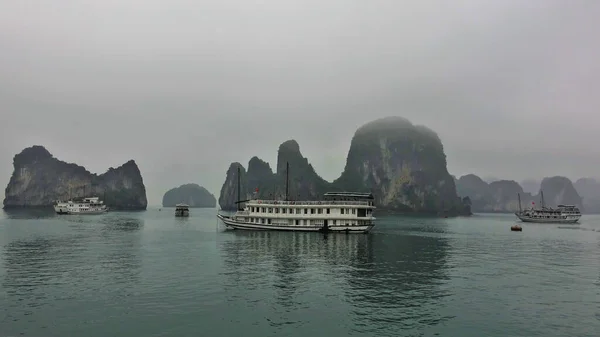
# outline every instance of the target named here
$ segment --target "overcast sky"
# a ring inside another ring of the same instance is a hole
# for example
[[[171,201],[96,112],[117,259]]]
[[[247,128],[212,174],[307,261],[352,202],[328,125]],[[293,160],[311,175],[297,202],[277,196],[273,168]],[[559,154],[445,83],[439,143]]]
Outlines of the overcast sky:
[[[343,169],[351,137],[358,126],[382,116],[399,115],[437,131],[444,144],[450,172],[458,176],[468,173],[517,180],[562,174],[573,179],[583,176],[600,177],[600,0],[474,0],[470,1],[332,0],[73,0],[65,1],[0,1],[0,182],[5,187],[12,171],[12,157],[24,148],[36,144],[43,145],[59,159],[77,163],[98,174],[134,158],[144,177],[150,205],[159,204],[165,190],[190,181],[203,185],[218,196],[228,165],[235,160],[245,165],[254,154],[275,166],[277,146],[286,139],[297,139],[303,153],[325,179],[334,180]]]

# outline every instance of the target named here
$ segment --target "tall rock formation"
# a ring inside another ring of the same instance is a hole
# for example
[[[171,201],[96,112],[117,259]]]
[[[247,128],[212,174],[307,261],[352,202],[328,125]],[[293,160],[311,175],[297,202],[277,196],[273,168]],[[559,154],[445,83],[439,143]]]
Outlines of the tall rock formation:
[[[302,156],[298,143],[292,139],[283,143],[279,146],[276,173],[270,173],[269,165],[255,157],[251,159],[247,175],[242,168],[242,199],[252,197],[258,187],[257,198],[282,198],[285,194],[286,166],[289,162],[289,198],[297,200],[314,200],[320,198],[326,191],[340,191],[373,192],[378,209],[399,212],[433,213],[444,212],[449,215],[470,214],[470,208],[457,196],[454,180],[447,170],[446,159],[441,141],[435,132],[422,126],[415,126],[406,119],[398,117],[388,117],[369,123],[358,129],[353,137],[345,168],[341,176],[332,183],[327,182],[318,175],[306,158]],[[238,162],[230,166],[219,200],[221,208],[227,210],[235,209],[237,173]]]
[[[593,178],[580,178],[575,182],[574,186],[580,196],[582,197],[583,207],[587,213],[600,213],[600,182]]]
[[[554,207],[560,204],[570,204],[578,206],[583,210],[583,205],[581,197],[574,187],[570,179],[560,176],[556,176],[552,177],[548,177],[543,179],[541,183],[541,189],[544,195],[544,203],[548,206]]]
[[[500,180],[489,183],[492,208],[492,211],[499,212],[508,211],[513,212],[519,209],[518,195],[521,195],[521,202],[529,199],[529,195],[525,194],[521,186],[515,180]]]
[[[441,141],[435,132],[423,126],[416,126],[404,118],[396,117],[387,117],[368,123],[357,130],[352,140],[345,168],[341,176],[332,184],[339,189],[348,190],[370,191],[374,194],[377,205],[383,209],[404,212],[435,213],[441,211],[449,211],[453,213],[461,213],[462,203],[457,195],[454,180],[447,170],[446,158]]]
[[[470,197],[472,211],[479,212],[490,207],[489,206],[492,193],[489,184],[476,175],[472,174],[467,174],[459,178],[456,183],[457,193],[460,197]]]
[[[184,203],[193,208],[216,208],[216,198],[205,188],[196,184],[191,183],[182,185],[176,188],[171,189],[164,194],[162,201],[162,207],[174,207],[180,203]]]
[[[5,191],[4,208],[50,206],[56,200],[65,200],[72,198],[95,196],[100,196],[111,209],[144,210],[147,206],[146,191],[140,171],[135,162],[131,160],[117,168],[110,168],[106,173],[99,175],[88,172],[84,167],[70,163],[66,163],[55,158],[42,146],[34,146],[25,149],[13,158],[14,170]]]
[[[222,210],[234,210],[238,207],[235,203],[238,199],[238,180],[239,182],[240,199],[244,200],[248,198],[246,178],[246,169],[239,163],[234,161],[230,166],[226,174],[226,179],[222,187],[218,201]]]

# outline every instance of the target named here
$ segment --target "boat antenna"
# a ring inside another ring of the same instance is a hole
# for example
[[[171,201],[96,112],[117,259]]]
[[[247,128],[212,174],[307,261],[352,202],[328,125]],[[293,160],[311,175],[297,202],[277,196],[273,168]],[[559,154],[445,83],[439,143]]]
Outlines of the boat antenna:
[[[519,212],[522,212],[521,202],[520,193],[517,193],[518,195],[519,208]]]
[[[285,201],[288,201],[289,191],[289,162],[286,162],[286,188],[285,197]]]
[[[237,181],[238,179],[237,186],[238,184],[237,193],[237,197],[238,201],[237,206],[238,212],[240,209],[241,192],[240,187],[241,189],[240,182],[240,168],[238,165],[237,172]]]

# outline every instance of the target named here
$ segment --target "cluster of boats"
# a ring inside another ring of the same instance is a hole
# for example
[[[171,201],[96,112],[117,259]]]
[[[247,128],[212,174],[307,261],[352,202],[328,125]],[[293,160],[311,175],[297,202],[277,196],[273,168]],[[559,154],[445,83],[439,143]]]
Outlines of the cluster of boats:
[[[238,208],[236,213],[232,215],[218,213],[217,217],[223,222],[228,229],[263,230],[296,231],[341,232],[350,233],[368,233],[375,225],[375,218],[372,214],[376,208],[374,204],[374,196],[370,193],[346,192],[326,192],[321,200],[301,201],[288,199],[288,182],[286,177],[286,197],[282,200],[272,200],[258,199],[240,200],[240,172],[238,172]],[[521,222],[539,223],[573,224],[578,222],[582,215],[578,207],[574,205],[559,205],[555,208],[548,207],[544,204],[543,193],[541,193],[541,208],[536,208],[522,209],[520,195],[518,195],[519,203],[519,211],[514,213]],[[64,202],[59,201],[54,204],[54,208],[57,214],[101,214],[108,211],[108,207],[97,197],[89,197],[76,200],[71,200]],[[181,203],[176,205],[175,217],[189,217],[189,205]],[[510,229],[516,231],[522,231],[521,225],[515,224]]]

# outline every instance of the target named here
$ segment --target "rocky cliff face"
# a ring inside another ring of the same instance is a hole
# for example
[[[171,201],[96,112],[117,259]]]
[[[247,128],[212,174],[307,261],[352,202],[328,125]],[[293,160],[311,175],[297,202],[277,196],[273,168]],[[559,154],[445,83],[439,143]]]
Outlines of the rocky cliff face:
[[[469,197],[471,204],[471,210],[479,212],[489,207],[491,195],[491,190],[488,184],[479,177],[473,174],[469,174],[459,178],[456,183],[457,194],[462,197]]]
[[[239,174],[241,196],[240,194],[240,199],[244,200],[248,198],[246,178],[246,170],[240,163],[236,162],[231,164],[226,174],[226,179],[222,187],[218,201],[222,210],[233,210],[237,209],[237,205],[235,203],[238,199],[238,176]]]
[[[600,182],[592,178],[580,178],[575,182],[574,186],[579,195],[582,197],[583,207],[587,213],[600,213]]]
[[[571,204],[576,205],[583,210],[583,205],[581,197],[575,189],[570,179],[560,176],[555,176],[553,177],[544,178],[541,183],[541,189],[544,194],[544,199],[545,205],[554,207],[560,204]]]
[[[249,198],[257,187],[259,197],[282,197],[285,193],[286,163],[289,163],[289,196],[293,199],[313,200],[319,198],[327,191],[340,191],[373,192],[380,210],[403,212],[434,213],[443,212],[450,215],[470,214],[470,210],[457,195],[454,180],[446,169],[446,159],[440,139],[434,132],[424,127],[414,125],[405,119],[397,117],[389,117],[369,123],[358,129],[353,137],[345,168],[341,176],[332,183],[326,181],[317,174],[306,158],[302,156],[297,142],[293,140],[284,142],[279,148],[276,173],[269,176],[268,165],[257,158],[252,160],[262,162],[261,165],[249,163],[248,176],[253,175],[252,186],[242,183],[242,195]],[[237,174],[232,172],[235,162],[228,171],[219,201],[222,209],[236,209],[232,204],[236,198]],[[252,166],[257,167],[256,172],[249,170]]]
[[[521,194],[521,202],[526,201],[530,198],[530,194],[525,194],[521,186],[516,181],[510,180],[501,180],[492,182],[489,185],[491,206],[492,204],[491,211],[498,212],[509,211],[511,212],[519,210],[518,198],[517,194]]]
[[[162,201],[162,207],[174,207],[180,203],[184,203],[193,208],[195,207],[200,208],[216,208],[216,198],[205,188],[196,184],[185,184],[175,188],[171,189],[164,194]]]
[[[55,158],[42,146],[35,146],[25,149],[13,158],[14,170],[8,185],[5,191],[4,208],[23,207],[50,206],[56,200],[66,200],[70,198],[100,196],[111,209],[124,209],[135,210],[146,209],[147,203],[145,187],[139,169],[133,160],[129,161],[118,168],[111,168],[105,173],[101,175],[92,174],[82,167],[71,163],[66,163]]]
[[[254,197],[265,199],[281,199],[285,197],[286,177],[288,181],[288,195],[290,199],[301,200],[313,200],[329,189],[329,183],[318,176],[306,158],[302,156],[298,143],[292,139],[281,144],[278,151],[277,168],[275,174],[271,169],[270,165],[257,157],[253,157],[248,164],[248,171],[239,163],[232,163],[229,169],[219,197],[219,204],[223,210],[237,210],[235,203],[237,199],[237,171],[240,167],[241,193],[242,200]],[[286,175],[287,162],[290,165],[289,175]]]
[[[447,170],[446,159],[441,141],[435,132],[423,126],[416,126],[405,119],[397,117],[390,117],[371,122],[358,129],[353,137],[344,172],[334,183],[337,189],[371,191],[374,195],[377,203],[382,209],[404,212],[433,213],[444,211],[456,214],[463,213],[463,203],[457,196],[454,180]]]

